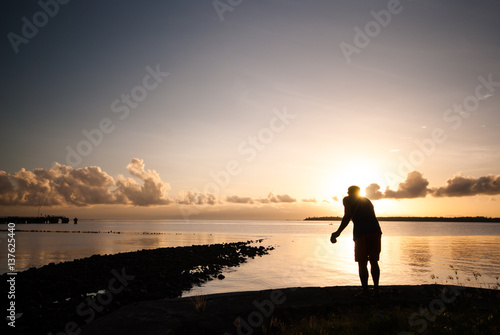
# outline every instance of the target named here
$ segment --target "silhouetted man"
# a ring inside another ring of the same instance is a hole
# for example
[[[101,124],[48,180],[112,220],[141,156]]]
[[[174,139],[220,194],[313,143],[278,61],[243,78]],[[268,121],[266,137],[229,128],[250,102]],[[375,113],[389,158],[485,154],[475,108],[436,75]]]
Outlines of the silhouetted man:
[[[362,296],[367,296],[369,292],[368,287],[368,274],[367,263],[370,262],[372,279],[374,283],[374,292],[378,295],[378,288],[380,273],[378,262],[381,249],[381,236],[382,232],[378,221],[375,215],[374,209],[370,200],[359,195],[361,189],[357,186],[352,186],[348,188],[348,196],[343,199],[345,211],[341,224],[336,232],[332,233],[330,242],[335,243],[336,239],[346,227],[352,219],[354,225],[353,232],[353,237],[355,244],[355,260],[358,264],[359,275],[363,290],[360,294]]]

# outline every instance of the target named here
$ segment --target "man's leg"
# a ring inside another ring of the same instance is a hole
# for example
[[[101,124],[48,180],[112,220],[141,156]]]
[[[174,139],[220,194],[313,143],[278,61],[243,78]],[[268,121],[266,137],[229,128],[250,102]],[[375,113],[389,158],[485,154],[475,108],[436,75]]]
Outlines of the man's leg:
[[[364,293],[368,293],[368,276],[367,261],[358,261],[358,267],[359,275]]]
[[[370,234],[369,239],[368,252],[370,263],[372,279],[373,279],[374,287],[375,294],[378,294],[379,288],[380,269],[378,263],[379,257],[381,250],[381,234],[375,234]]]
[[[371,269],[371,273],[374,284],[374,289],[375,293],[378,293],[379,283],[380,273],[380,269],[378,263],[378,261],[374,260],[370,260]]]

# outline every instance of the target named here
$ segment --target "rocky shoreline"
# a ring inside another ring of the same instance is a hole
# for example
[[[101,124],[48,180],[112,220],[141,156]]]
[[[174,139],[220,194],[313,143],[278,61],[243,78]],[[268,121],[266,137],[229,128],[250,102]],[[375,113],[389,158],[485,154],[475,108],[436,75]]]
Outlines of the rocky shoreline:
[[[273,247],[258,246],[263,240],[231,243],[157,249],[106,255],[95,255],[90,257],[57,264],[52,263],[40,268],[34,268],[18,273],[15,280],[16,290],[16,313],[23,313],[15,322],[15,334],[78,334],[83,326],[124,306],[143,301],[180,297],[183,291],[189,290],[194,286],[216,278],[223,279],[223,270],[228,267],[238,266],[249,258],[267,254]],[[7,274],[2,274],[1,279],[3,291],[8,293]],[[2,324],[7,327],[6,322]]]

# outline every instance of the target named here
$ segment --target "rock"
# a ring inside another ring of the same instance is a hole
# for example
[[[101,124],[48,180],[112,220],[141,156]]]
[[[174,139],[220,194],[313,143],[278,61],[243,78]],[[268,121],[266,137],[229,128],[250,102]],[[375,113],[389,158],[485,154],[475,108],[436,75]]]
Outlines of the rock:
[[[26,330],[24,333],[35,334],[62,333],[69,321],[81,326],[126,305],[143,301],[179,297],[183,291],[190,290],[194,285],[201,284],[216,277],[223,280],[224,276],[220,273],[223,268],[237,266],[255,253],[260,248],[249,246],[252,241],[231,243],[145,250],[103,256],[97,255],[82,259],[56,264],[52,263],[37,269],[32,268],[16,275],[16,311],[24,313],[22,318],[16,320],[16,328]],[[0,277],[3,293],[8,291],[5,273]],[[86,294],[99,292],[103,293],[89,298]],[[264,248],[263,255],[269,250]]]

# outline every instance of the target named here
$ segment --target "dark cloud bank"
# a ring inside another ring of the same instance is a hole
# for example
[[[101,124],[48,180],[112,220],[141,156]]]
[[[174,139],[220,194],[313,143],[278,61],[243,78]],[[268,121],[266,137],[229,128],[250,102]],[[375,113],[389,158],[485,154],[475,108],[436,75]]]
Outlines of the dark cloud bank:
[[[398,185],[398,189],[395,191],[388,188],[383,192],[380,192],[380,186],[377,184],[371,184],[366,189],[366,193],[367,197],[374,200],[383,199],[403,199],[422,198],[431,195],[435,197],[456,197],[480,195],[495,195],[500,194],[500,175],[489,175],[477,178],[471,177],[465,177],[461,175],[456,175],[447,180],[446,186],[435,188],[428,188],[429,182],[425,179],[421,173],[417,171],[409,172],[406,180]]]
[[[173,199],[167,195],[170,185],[162,181],[158,173],[154,170],[146,169],[143,160],[135,158],[126,166],[131,178],[119,174],[115,179],[97,167],[73,168],[69,166],[57,164],[48,170],[40,169],[29,171],[22,169],[12,174],[0,170],[0,206],[85,206],[110,204],[144,206],[166,205],[174,203],[182,205],[212,205],[225,203],[242,204],[264,204],[297,203],[296,199],[287,194],[277,195],[269,193],[267,197],[256,199],[234,195],[219,199],[216,195],[193,192],[186,192]],[[457,175],[448,180],[446,186],[435,188],[430,188],[429,183],[420,172],[414,171],[409,173],[406,180],[398,185],[397,191],[387,188],[382,193],[378,184],[371,184],[366,189],[367,197],[374,200],[383,199],[404,199],[421,198],[431,195],[435,197],[455,197],[481,195],[493,195],[500,194],[500,175],[489,175],[479,178],[467,177]],[[316,202],[316,199],[305,199],[301,202]]]

